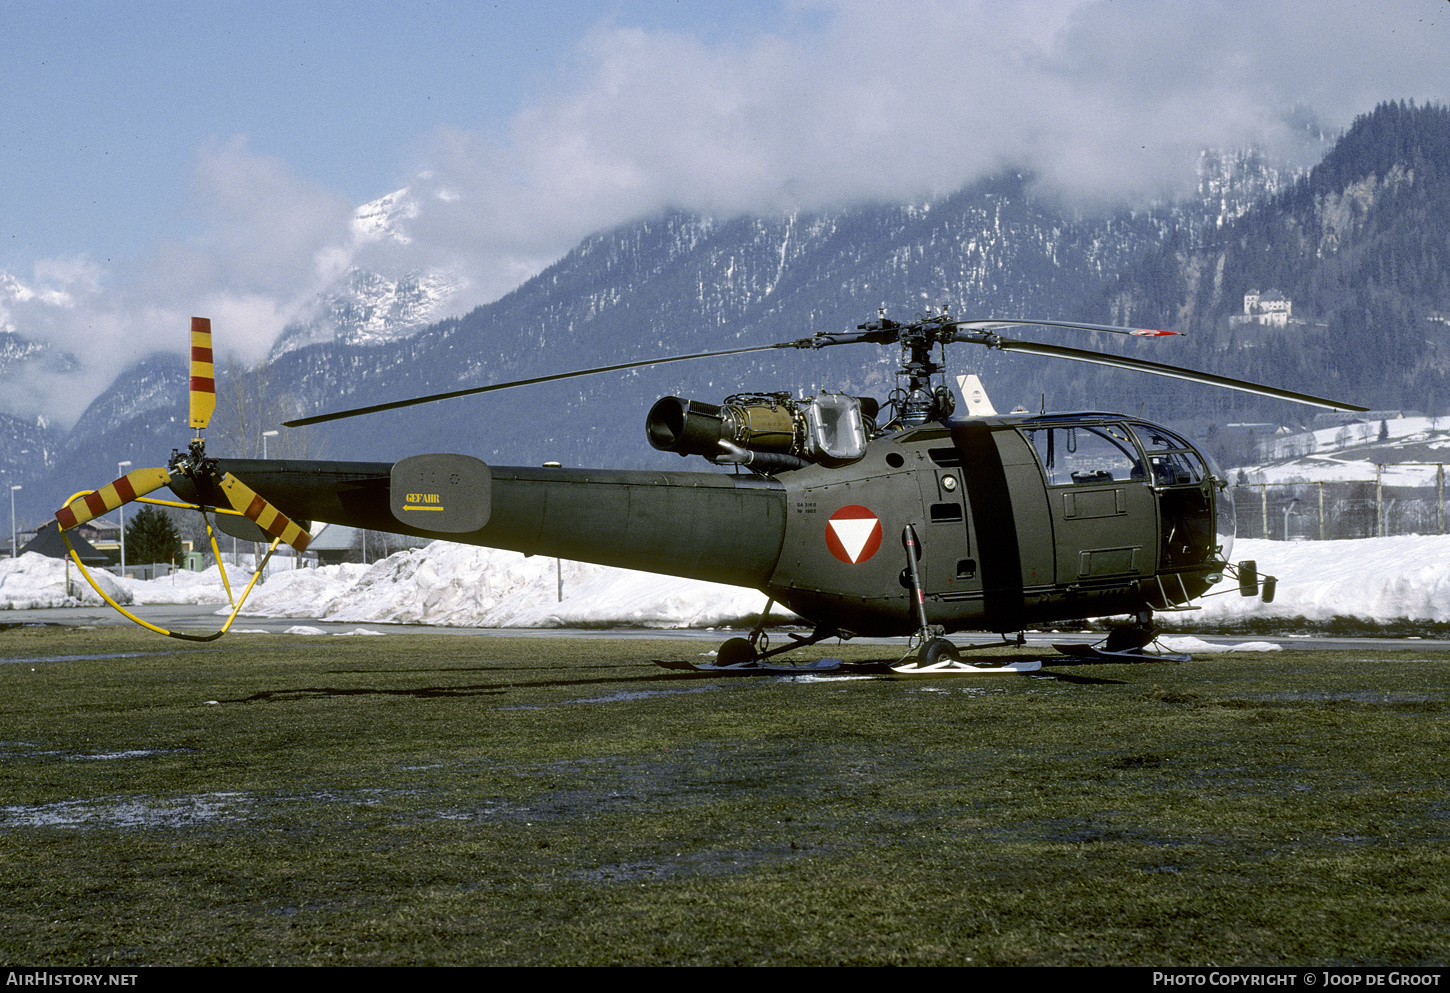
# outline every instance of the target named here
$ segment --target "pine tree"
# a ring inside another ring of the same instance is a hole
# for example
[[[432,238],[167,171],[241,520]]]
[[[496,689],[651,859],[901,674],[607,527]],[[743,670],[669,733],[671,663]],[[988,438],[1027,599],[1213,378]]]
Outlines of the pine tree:
[[[169,563],[182,556],[182,544],[179,532],[169,516],[159,508],[146,506],[139,511],[126,527],[126,549],[128,564]]]

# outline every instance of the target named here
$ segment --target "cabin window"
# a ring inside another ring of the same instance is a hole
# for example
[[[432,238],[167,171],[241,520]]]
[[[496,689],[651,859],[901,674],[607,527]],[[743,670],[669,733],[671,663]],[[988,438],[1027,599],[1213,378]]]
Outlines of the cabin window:
[[[1049,486],[1088,485],[1128,481],[1145,481],[1146,474],[1136,448],[1123,426],[1114,424],[1096,424],[1043,427],[1027,429],[1023,433],[1036,452]]]

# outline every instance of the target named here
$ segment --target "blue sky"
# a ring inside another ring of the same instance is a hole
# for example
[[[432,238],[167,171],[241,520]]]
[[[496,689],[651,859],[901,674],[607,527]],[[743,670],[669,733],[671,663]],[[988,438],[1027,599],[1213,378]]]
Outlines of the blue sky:
[[[468,271],[471,305],[498,297],[594,231],[674,207],[725,215],[839,207],[874,199],[915,199],[949,191],[1009,165],[1033,170],[1042,190],[1088,208],[1170,195],[1191,183],[1199,148],[1261,145],[1284,157],[1315,157],[1287,123],[1296,104],[1305,105],[1333,132],[1385,99],[1450,100],[1450,4],[1443,0],[876,0],[525,2],[312,2],[264,3],[0,0],[0,273],[22,289],[0,297],[0,326],[83,356],[89,379],[64,385],[69,411],[150,349],[174,346],[190,313],[210,314],[246,361],[254,360],[345,266],[360,263],[389,274],[446,261]],[[360,205],[407,186],[422,206],[406,246],[358,247],[351,233],[351,213]],[[47,412],[61,386],[29,377],[25,386],[0,380],[0,410],[24,416]]]
[[[609,23],[688,33],[714,44],[735,44],[757,32],[787,30],[792,17],[774,3],[368,2],[361,0],[285,3],[4,0],[0,4],[0,186],[10,203],[0,215],[0,269],[25,271],[35,259],[84,251],[106,258],[139,253],[156,234],[181,234],[198,220],[188,216],[187,193],[199,149],[244,134],[253,153],[277,156],[303,176],[361,205],[405,184],[435,129],[449,127],[504,138],[511,117],[531,99],[568,77],[572,50],[591,27]]]

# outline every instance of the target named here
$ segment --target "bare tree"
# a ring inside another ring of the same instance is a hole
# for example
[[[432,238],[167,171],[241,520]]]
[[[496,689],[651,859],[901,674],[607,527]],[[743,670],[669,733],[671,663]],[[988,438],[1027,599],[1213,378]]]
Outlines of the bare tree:
[[[316,457],[311,433],[308,428],[294,429],[281,427],[282,421],[303,414],[303,404],[294,396],[272,390],[270,370],[264,363],[248,369],[229,355],[216,382],[217,406],[208,431],[209,453],[219,457],[284,459],[306,460]],[[261,562],[266,546],[253,543],[253,562]],[[264,432],[279,432],[273,437],[266,437]]]
[[[248,369],[229,356],[217,381],[217,408],[208,434],[212,455],[237,458],[260,458],[265,453],[268,458],[293,459],[308,459],[317,457],[312,436],[308,428],[281,428],[281,422],[303,413],[303,404],[294,396],[271,389],[269,370],[264,364]],[[280,431],[276,437],[264,438],[263,432]]]
[[[422,547],[431,543],[431,539],[370,530],[357,529],[354,534],[346,561],[369,563],[375,562],[403,549]]]

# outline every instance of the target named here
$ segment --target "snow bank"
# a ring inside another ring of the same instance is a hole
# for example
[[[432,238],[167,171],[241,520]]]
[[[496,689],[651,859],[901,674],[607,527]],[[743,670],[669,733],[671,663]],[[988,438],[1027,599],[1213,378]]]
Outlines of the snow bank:
[[[536,556],[439,542],[423,548],[404,550],[369,566],[351,565],[279,574],[253,592],[243,613],[256,616],[310,618],[333,621],[493,627],[583,627],[620,625],[669,628],[719,625],[749,617],[764,609],[766,596],[754,590]],[[771,616],[793,617],[776,607]],[[561,571],[564,600],[558,600]]]
[[[720,626],[759,614],[766,597],[753,590],[566,561],[562,563],[563,601],[559,602],[556,559],[438,542],[425,548],[402,551],[369,566],[353,565],[276,572],[251,593],[245,615],[352,622],[495,627],[582,627],[623,625],[666,628]],[[1238,595],[1235,581],[1227,580],[1201,602],[1203,609],[1178,616],[1186,623],[1231,623],[1252,618],[1328,620],[1340,615],[1368,622],[1450,621],[1450,536],[1408,536],[1324,542],[1237,541],[1234,560],[1256,559],[1260,571],[1278,576],[1277,598],[1272,605]],[[17,561],[0,560],[0,610],[100,603],[72,568],[72,597],[65,596],[65,562],[27,553]],[[227,603],[214,566],[207,571],[144,582],[93,572],[120,603]],[[251,576],[240,570],[228,572],[236,595]],[[777,606],[771,616],[790,617]]]
[[[1184,616],[1189,624],[1198,620],[1231,622],[1251,618],[1305,618],[1312,621],[1326,621],[1340,615],[1378,623],[1404,619],[1435,622],[1450,621],[1450,536],[1401,536],[1353,540],[1288,542],[1239,539],[1234,546],[1234,560],[1255,559],[1259,571],[1278,577],[1276,602],[1265,605],[1256,597],[1239,597],[1235,581],[1228,579],[1201,602],[1203,610]]]
[[[87,605],[101,605],[103,601],[83,578],[75,565],[67,560],[50,558],[33,552],[21,554],[17,559],[0,559],[0,610],[20,610]],[[118,603],[128,605],[135,602],[131,590],[109,573],[91,569],[91,574],[108,596]],[[67,591],[67,568],[69,572],[69,591]]]

